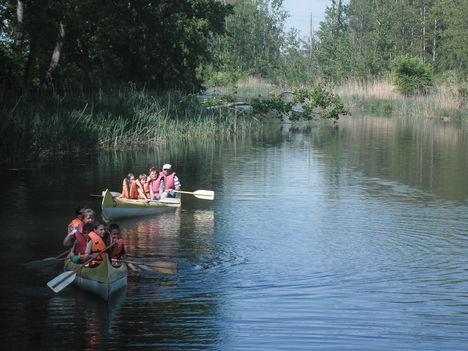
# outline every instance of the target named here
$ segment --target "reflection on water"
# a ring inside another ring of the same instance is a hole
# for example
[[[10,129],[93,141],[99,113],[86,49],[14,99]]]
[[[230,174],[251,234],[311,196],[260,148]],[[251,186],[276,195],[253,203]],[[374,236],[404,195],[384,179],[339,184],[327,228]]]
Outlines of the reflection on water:
[[[101,350],[144,349],[289,350],[293,349],[418,350],[463,350],[467,344],[468,266],[468,130],[463,126],[427,121],[356,116],[333,123],[326,121],[305,125],[266,125],[250,136],[231,140],[203,140],[198,143],[152,147],[136,151],[108,153],[57,162],[26,172],[2,172],[0,208],[2,271],[2,295],[0,305],[9,322],[1,333],[4,343],[18,349],[63,349],[65,344],[73,349]],[[214,202],[184,195],[181,209],[159,215],[119,221],[130,257],[143,261],[168,261],[178,263],[178,273],[170,276],[159,272],[130,272],[127,290],[108,306],[90,294],[71,287],[56,295],[44,284],[61,271],[61,266],[36,271],[16,263],[54,256],[63,250],[60,243],[77,204],[84,203],[99,211],[99,203],[87,196],[108,187],[119,191],[122,177],[130,171],[138,173],[170,161],[175,167],[185,190],[210,189],[217,193]],[[72,179],[74,183],[62,196],[54,196]]]

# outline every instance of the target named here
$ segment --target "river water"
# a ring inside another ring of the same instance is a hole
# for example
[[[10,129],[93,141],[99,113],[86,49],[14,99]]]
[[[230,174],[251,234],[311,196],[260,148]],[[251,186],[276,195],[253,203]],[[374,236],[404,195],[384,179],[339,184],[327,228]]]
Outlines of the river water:
[[[468,131],[466,126],[427,121],[359,116],[341,119],[337,124],[322,122],[307,126],[273,125],[245,137],[216,142],[210,140],[123,152],[107,152],[32,164],[28,168],[1,170],[1,308],[4,324],[1,333],[3,345],[13,350],[439,350],[467,350],[468,341]],[[182,208],[157,216],[119,221],[129,256],[142,261],[167,260],[178,264],[177,275],[164,275],[157,272],[130,272],[128,287],[107,303],[71,286],[55,295],[45,283],[61,272],[61,265],[35,267],[24,263],[64,252],[61,242],[76,207],[83,203],[100,212],[100,202],[88,196],[107,188],[118,191],[123,176],[130,171],[138,173],[167,162],[173,163],[185,190],[207,189],[215,191],[214,202],[184,195]]]

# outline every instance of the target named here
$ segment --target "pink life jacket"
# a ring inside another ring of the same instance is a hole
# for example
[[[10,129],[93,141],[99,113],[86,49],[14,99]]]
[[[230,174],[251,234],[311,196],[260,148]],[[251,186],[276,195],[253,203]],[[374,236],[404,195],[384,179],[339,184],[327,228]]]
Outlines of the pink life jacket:
[[[150,186],[153,192],[153,193],[158,194],[160,190],[160,187],[161,181],[163,178],[162,174],[161,176],[160,174],[156,179],[151,182]]]
[[[175,187],[174,178],[176,174],[175,172],[174,172],[167,176],[162,177],[164,178],[164,189],[166,190],[170,189],[174,189]]]

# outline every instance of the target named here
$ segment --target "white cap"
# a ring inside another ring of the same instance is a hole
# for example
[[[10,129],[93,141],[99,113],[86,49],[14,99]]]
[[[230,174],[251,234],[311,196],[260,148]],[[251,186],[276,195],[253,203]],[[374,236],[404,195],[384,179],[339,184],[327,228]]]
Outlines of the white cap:
[[[164,164],[162,168],[162,170],[169,169],[170,169],[172,168],[171,164]]]

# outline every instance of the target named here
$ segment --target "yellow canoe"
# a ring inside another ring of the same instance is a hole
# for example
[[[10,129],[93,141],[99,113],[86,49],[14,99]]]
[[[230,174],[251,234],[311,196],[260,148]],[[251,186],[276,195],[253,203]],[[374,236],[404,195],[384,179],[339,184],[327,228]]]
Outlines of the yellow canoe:
[[[107,255],[106,255],[102,263],[97,266],[93,267],[84,266],[76,272],[76,277],[73,284],[85,290],[95,294],[106,300],[115,292],[123,288],[127,285],[127,268],[125,264],[121,264],[117,266],[112,265]],[[65,260],[65,271],[72,271],[80,267],[69,259]]]
[[[107,220],[113,220],[119,218],[127,218],[151,215],[160,213],[177,208],[181,206],[181,198],[166,198],[162,200],[150,200],[152,201],[143,200],[123,199],[113,196],[111,192],[107,189],[103,194],[102,205],[102,216]]]

